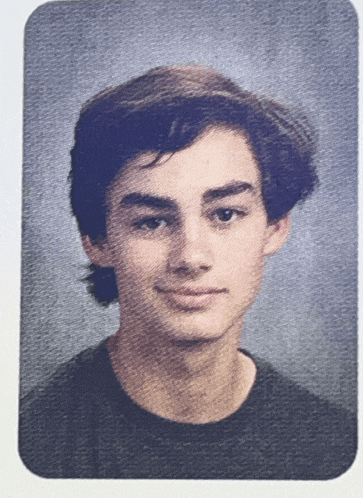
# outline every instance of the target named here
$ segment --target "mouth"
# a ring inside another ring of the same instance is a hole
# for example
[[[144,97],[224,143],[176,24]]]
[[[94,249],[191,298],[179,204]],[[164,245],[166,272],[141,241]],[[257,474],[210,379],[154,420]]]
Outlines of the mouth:
[[[156,287],[156,291],[163,295],[166,299],[173,307],[187,311],[200,310],[206,309],[216,301],[221,294],[227,293],[227,289],[221,288],[204,287],[194,288],[183,287],[174,289]]]

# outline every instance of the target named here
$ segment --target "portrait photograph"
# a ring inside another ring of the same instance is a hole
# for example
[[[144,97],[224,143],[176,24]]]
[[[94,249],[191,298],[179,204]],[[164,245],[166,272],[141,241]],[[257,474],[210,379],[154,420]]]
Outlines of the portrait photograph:
[[[30,15],[24,30],[24,67],[21,289],[18,451],[23,464],[33,474],[45,479],[144,480],[329,481],[350,473],[357,453],[358,77],[358,17],[353,3],[346,0],[80,0],[45,2]]]

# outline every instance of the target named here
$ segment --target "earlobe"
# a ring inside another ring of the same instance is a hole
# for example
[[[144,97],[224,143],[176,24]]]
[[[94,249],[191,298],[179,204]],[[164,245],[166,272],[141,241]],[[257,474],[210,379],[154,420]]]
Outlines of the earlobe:
[[[98,243],[92,243],[92,242],[89,236],[84,236],[80,239],[82,240],[83,247],[88,257],[93,264],[103,267],[112,267],[112,260],[110,251],[106,240],[102,241]]]
[[[268,227],[268,231],[266,240],[264,248],[264,255],[267,256],[271,255],[275,253],[283,246],[287,239],[289,234],[291,223],[291,217],[289,212],[279,220]]]

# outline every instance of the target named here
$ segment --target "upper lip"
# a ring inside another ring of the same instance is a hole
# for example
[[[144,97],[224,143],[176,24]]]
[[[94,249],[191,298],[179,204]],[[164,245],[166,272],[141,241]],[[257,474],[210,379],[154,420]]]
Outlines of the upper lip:
[[[188,288],[190,287],[170,288],[165,288],[157,287],[157,290],[164,293],[169,293],[188,296],[196,296],[210,294],[215,294],[219,293],[226,292],[226,289],[222,288],[208,287]]]

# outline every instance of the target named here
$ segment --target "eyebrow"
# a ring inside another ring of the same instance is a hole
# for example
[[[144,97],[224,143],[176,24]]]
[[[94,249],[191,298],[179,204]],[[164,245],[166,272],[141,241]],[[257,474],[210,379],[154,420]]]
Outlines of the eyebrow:
[[[162,197],[145,194],[137,193],[132,193],[125,196],[122,200],[120,204],[122,206],[133,206],[138,205],[156,208],[161,209],[176,210],[177,206],[176,202],[171,199],[167,197]]]
[[[255,194],[256,190],[255,187],[251,184],[247,182],[233,182],[222,187],[217,188],[208,190],[203,196],[203,200],[207,203],[212,202],[216,200],[230,196],[236,195],[246,192],[244,191],[249,191]]]
[[[120,203],[121,206],[143,206],[168,210],[177,210],[177,203],[169,197],[162,197],[134,192],[124,196]],[[248,190],[254,194],[256,190],[253,185],[247,182],[233,182],[224,186],[208,190],[202,196],[204,202],[209,203],[219,199],[243,193]]]

